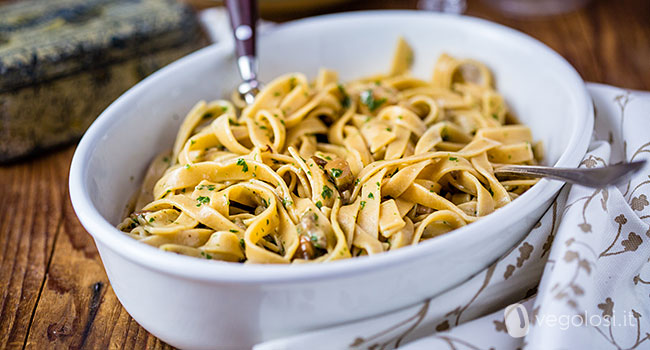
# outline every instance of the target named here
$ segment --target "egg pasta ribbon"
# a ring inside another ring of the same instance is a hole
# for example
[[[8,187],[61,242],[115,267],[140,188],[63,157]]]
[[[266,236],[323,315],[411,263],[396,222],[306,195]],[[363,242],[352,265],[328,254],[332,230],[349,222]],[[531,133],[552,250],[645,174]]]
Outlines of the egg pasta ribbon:
[[[412,77],[410,70],[414,57],[412,48],[400,37],[389,72],[342,83],[335,71],[321,69],[313,82],[301,73],[285,74],[268,83],[248,107],[234,94],[232,100],[201,101],[192,108],[181,125],[172,149],[155,157],[147,170],[142,186],[119,229],[135,239],[166,251],[207,259],[235,262],[279,264],[325,262],[394,250],[445,234],[480,219],[509,203],[535,184],[535,180],[501,179],[494,176],[494,169],[507,164],[537,164],[542,145],[533,145],[530,129],[518,123],[509,111],[504,99],[494,88],[494,80],[488,68],[479,61],[441,55],[435,64],[431,81]]]

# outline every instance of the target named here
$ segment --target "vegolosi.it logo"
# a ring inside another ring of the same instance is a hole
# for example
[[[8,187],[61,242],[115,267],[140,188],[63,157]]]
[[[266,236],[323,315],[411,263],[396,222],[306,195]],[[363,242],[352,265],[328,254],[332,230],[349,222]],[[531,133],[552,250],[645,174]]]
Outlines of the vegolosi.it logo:
[[[523,337],[527,335],[529,331],[529,319],[528,315],[527,310],[522,304],[516,303],[512,304],[505,308],[504,313],[504,322],[508,333],[511,337],[515,338],[519,338]]]

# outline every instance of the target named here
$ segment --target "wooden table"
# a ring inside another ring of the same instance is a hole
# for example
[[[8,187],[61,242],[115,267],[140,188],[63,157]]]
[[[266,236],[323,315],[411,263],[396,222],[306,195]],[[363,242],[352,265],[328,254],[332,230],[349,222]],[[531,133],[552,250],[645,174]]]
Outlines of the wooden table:
[[[171,348],[140,327],[121,306],[108,281],[93,241],[79,223],[71,207],[67,185],[69,167],[75,146],[69,146],[43,156],[0,168],[0,348],[16,349],[20,348],[37,349],[64,348],[81,349],[126,348],[167,349]],[[586,80],[611,84],[627,88],[650,90],[650,0],[595,1],[579,12],[538,20],[509,19],[477,0],[469,0],[468,11],[470,15],[486,18],[526,32],[544,42],[568,59]],[[358,2],[342,7],[322,11],[322,13],[352,10],[384,8],[415,8],[417,1],[382,0]],[[291,18],[270,18],[274,20],[285,20]]]

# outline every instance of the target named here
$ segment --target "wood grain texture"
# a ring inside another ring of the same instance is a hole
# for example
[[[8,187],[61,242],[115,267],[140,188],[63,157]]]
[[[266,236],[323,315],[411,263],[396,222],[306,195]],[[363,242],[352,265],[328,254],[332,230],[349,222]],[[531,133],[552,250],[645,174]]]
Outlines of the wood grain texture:
[[[62,206],[66,199],[64,195],[67,185],[67,171],[72,150],[67,151],[27,163],[0,168],[0,348],[22,348],[33,316],[33,311],[37,303],[55,243],[55,238],[62,222]]]
[[[139,326],[122,307],[111,288],[92,240],[79,223],[71,207],[67,190],[68,169],[73,152],[73,146],[46,156],[10,166],[0,167],[0,349],[172,349]],[[573,64],[585,80],[611,84],[633,89],[650,89],[650,0],[595,0],[582,11],[545,19],[527,20],[508,18],[495,11],[480,0],[469,0],[468,14],[504,24],[532,35],[556,50]],[[353,2],[347,5],[315,13],[384,8],[414,8],[418,0],[378,0]],[[269,18],[275,20],[289,20],[292,16]]]
[[[63,211],[64,219],[57,239],[57,243],[47,275],[26,344],[26,349],[42,349],[44,345],[55,348],[76,349],[164,349],[171,348],[152,336],[138,325],[121,306],[110,285],[92,238],[84,230],[75,216],[70,202],[66,201]]]
[[[594,0],[583,9],[572,13],[546,18],[522,20],[505,17],[480,1],[470,1],[468,14],[492,20],[524,32],[540,40],[566,58],[587,81],[609,84],[632,89],[650,90],[650,1],[642,0]]]

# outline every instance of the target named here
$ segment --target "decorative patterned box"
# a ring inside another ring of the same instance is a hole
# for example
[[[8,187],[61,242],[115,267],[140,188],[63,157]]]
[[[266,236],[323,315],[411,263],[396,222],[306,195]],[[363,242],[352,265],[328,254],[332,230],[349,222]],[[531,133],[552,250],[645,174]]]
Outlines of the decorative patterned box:
[[[174,0],[26,0],[22,1],[0,2],[0,163],[9,161],[78,139],[102,110],[127,89],[154,71],[207,43],[195,17],[188,7]]]

